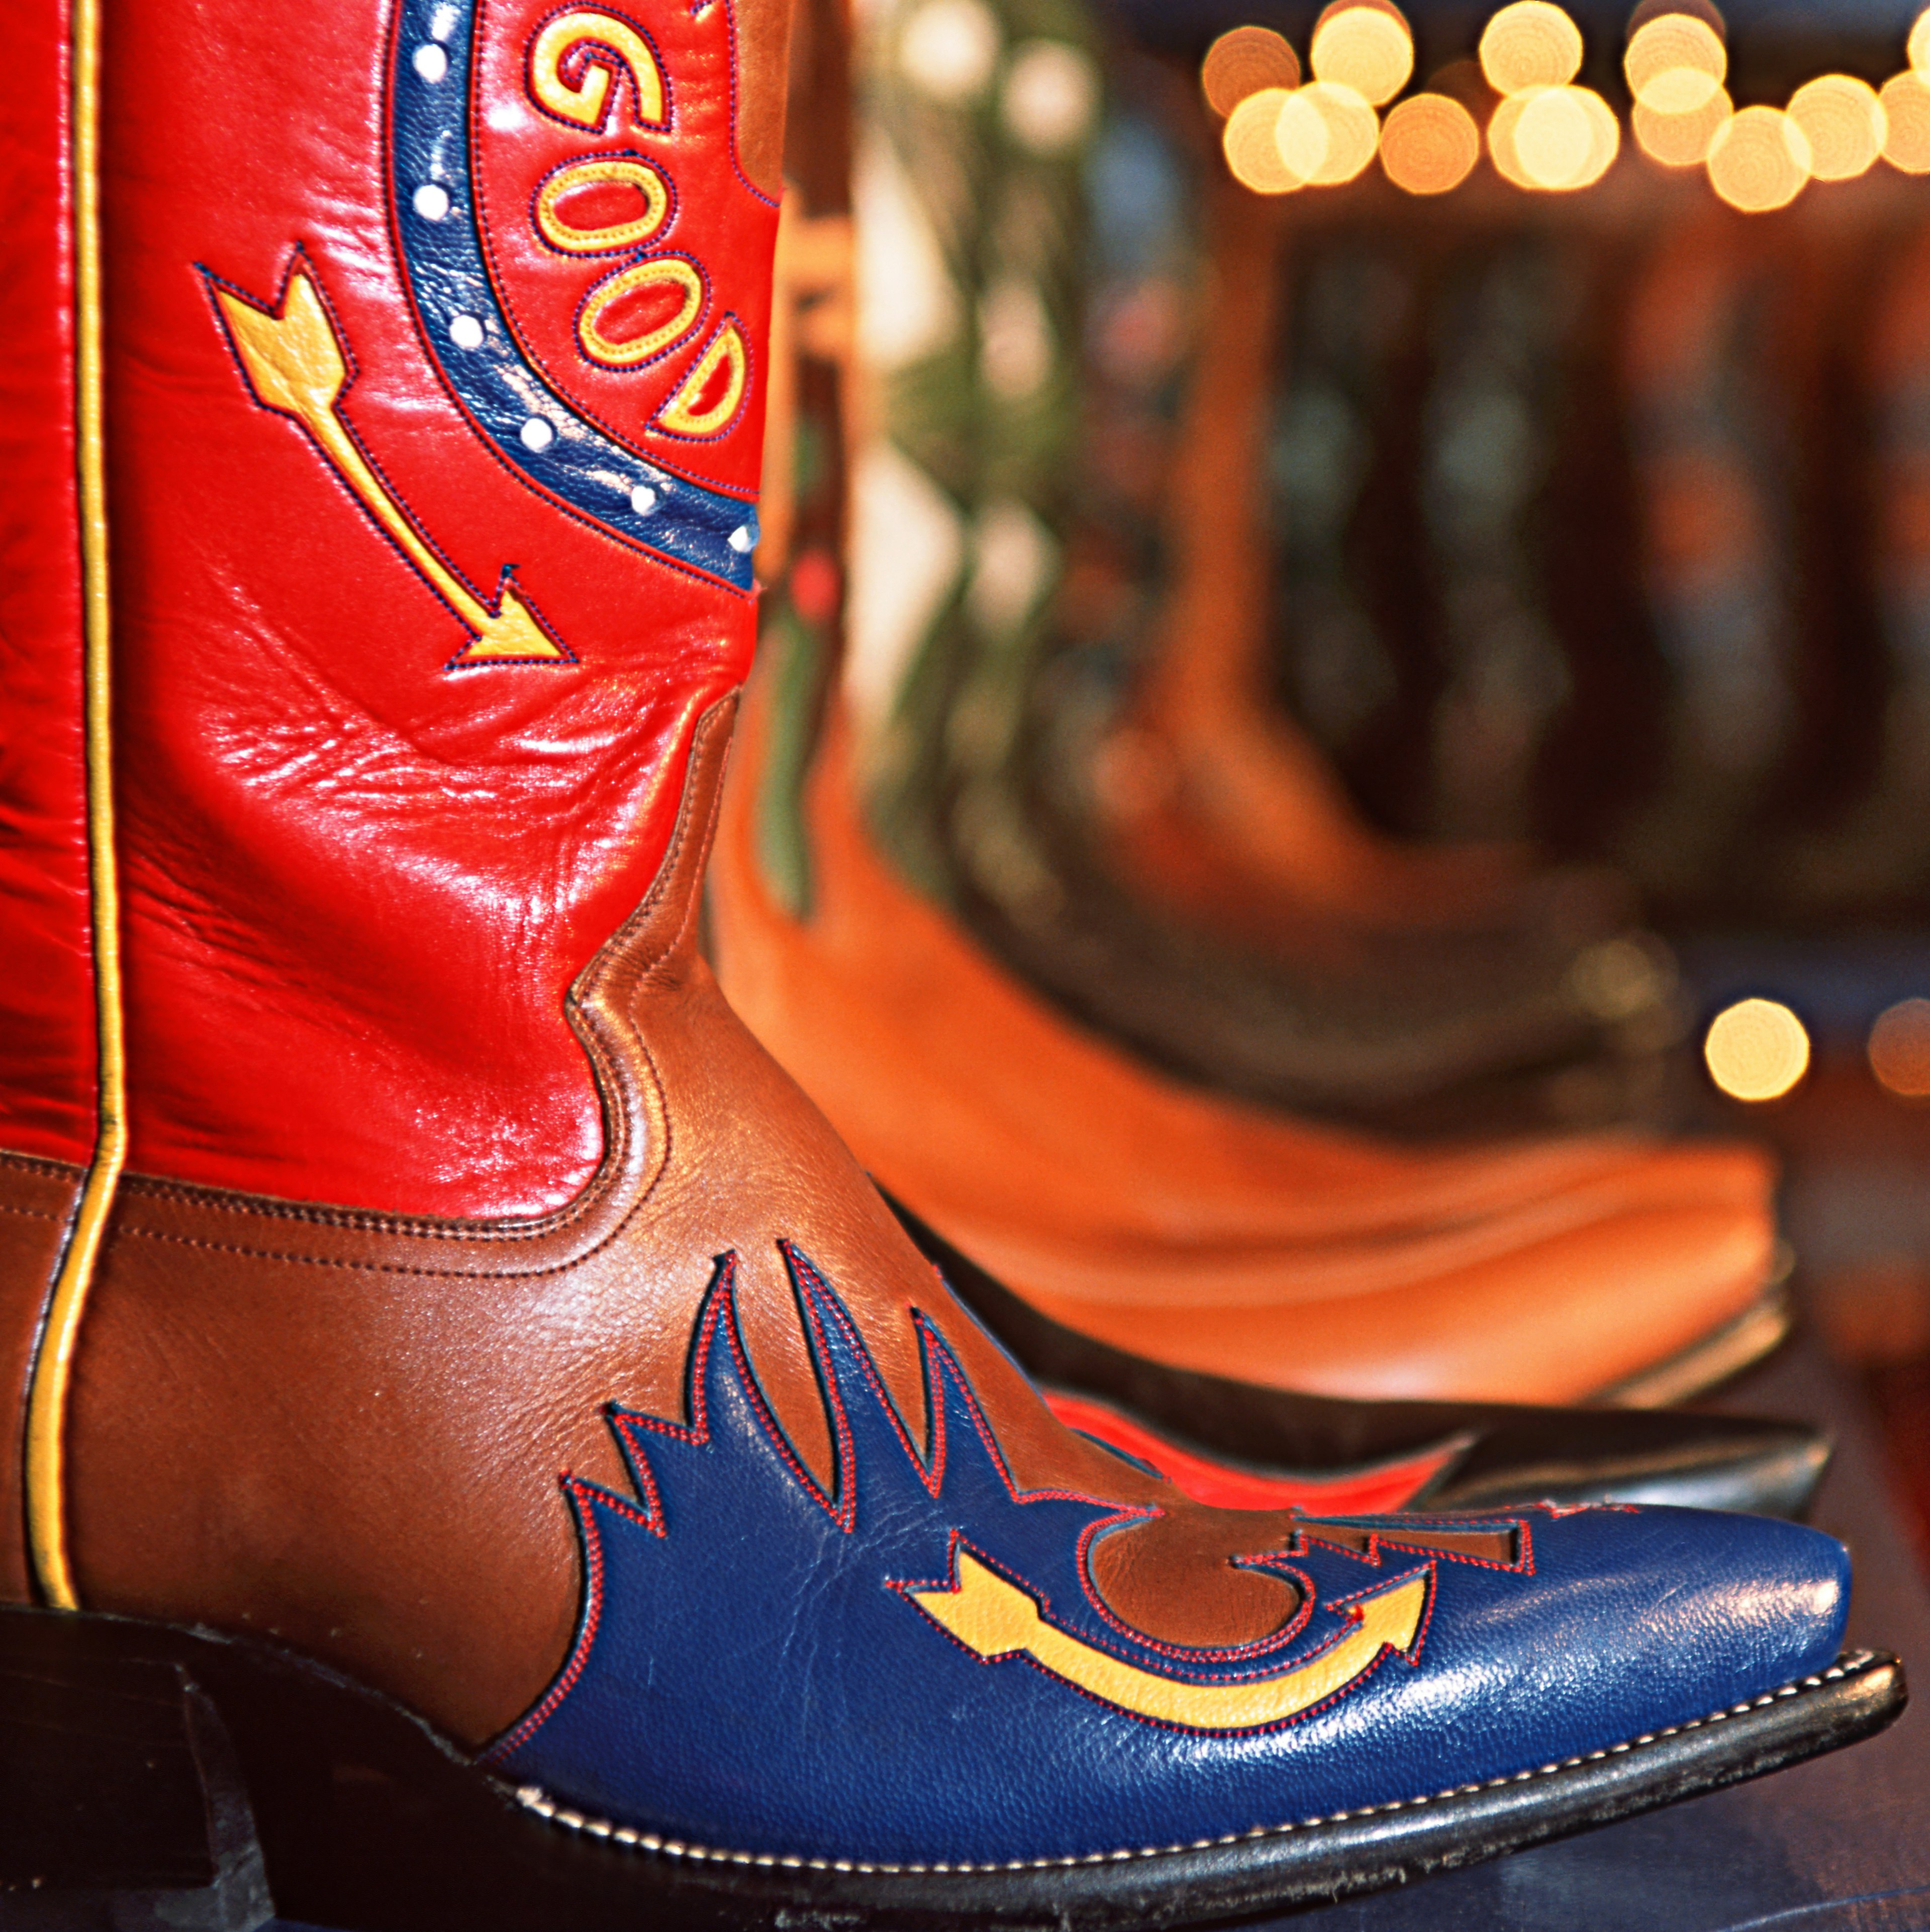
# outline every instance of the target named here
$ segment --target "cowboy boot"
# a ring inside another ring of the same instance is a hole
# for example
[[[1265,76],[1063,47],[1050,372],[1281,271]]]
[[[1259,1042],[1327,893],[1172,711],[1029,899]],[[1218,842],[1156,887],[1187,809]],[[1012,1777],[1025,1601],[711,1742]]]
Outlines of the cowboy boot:
[[[739,772],[728,790],[710,886],[713,954],[728,997],[886,1190],[1040,1310],[1090,1337],[1197,1372],[1330,1395],[1498,1402],[1680,1399],[1745,1366],[1785,1332],[1767,1168],[1754,1149],[1606,1136],[1413,1150],[1294,1121],[1175,1086],[1071,1027],[896,876],[868,838],[854,796],[846,729],[835,706],[792,796],[769,796],[775,744],[809,736],[776,701],[810,685],[775,662],[753,695]],[[801,911],[784,904],[759,856],[758,824],[789,808],[801,819],[811,896]]]
[[[1192,206],[1188,156],[1166,152],[1164,196],[1120,186],[1152,148],[1183,149],[1194,130],[1156,133],[1167,103],[1154,85],[1121,100],[1106,85],[1090,10],[1056,0],[1008,0],[977,10],[993,60],[967,93],[953,68],[925,64],[928,14],[910,3],[882,8],[870,22],[858,207],[865,360],[875,394],[862,410],[881,431],[858,454],[851,680],[868,808],[889,849],[913,882],[950,905],[988,947],[1074,1016],[1185,1077],[1303,1113],[1423,1132],[1625,1117],[1659,1071],[1656,1049],[1672,1038],[1673,979],[1657,949],[1585,906],[1556,918],[1560,895],[1499,927],[1362,919],[1344,898],[1307,897],[1287,949],[1263,958],[1146,905],[1134,870],[1114,866],[1089,796],[1122,661],[1145,654],[1221,656],[1230,608],[1263,622],[1269,556],[1256,502],[1266,486],[1260,402],[1272,386],[1264,260],[1193,264],[1191,223],[1152,211]],[[1123,371],[1132,306],[1180,305],[1188,278],[1233,283],[1241,294],[1206,307],[1188,368],[1181,346],[1138,378]],[[1190,376],[1197,384],[1178,460],[1166,465],[1167,398]],[[1215,770],[1242,766],[1245,732],[1226,741]]]
[[[22,1502],[0,1552],[0,1686],[13,1738],[80,1735],[92,1689],[141,1664],[192,1683],[229,1735],[279,1912],[347,1928],[773,1924],[806,1912],[901,1922],[1172,1923],[1374,1883],[1603,1819],[1824,1749],[1885,1720],[1902,1697],[1893,1662],[1837,1653],[1848,1591],[1841,1546],[1793,1525],[1660,1509],[1335,1520],[1208,1510],[1060,1424],[917,1256],[823,1120],[730,1015],[693,946],[698,887],[753,610],[749,580],[782,22],[757,6],[352,0],[328,8],[21,2],[9,11],[4,124],[22,182],[7,228],[10,433],[47,446],[9,474],[9,807],[6,980],[4,1324]],[[32,1882],[61,1753],[10,1760],[8,1883]],[[147,1749],[133,1722],[94,1732],[103,1754]]]
[[[1099,1340],[1044,1314],[887,1194],[900,1222],[956,1294],[1035,1381],[1049,1408],[1065,1424],[1152,1466],[1194,1500],[1223,1507],[1318,1511],[1470,1509],[1530,1502],[1673,1504],[1803,1516],[1830,1461],[1829,1439],[1799,1424],[1688,1410],[1635,1407],[1561,1408],[1518,1403],[1354,1400],[1190,1370]]]

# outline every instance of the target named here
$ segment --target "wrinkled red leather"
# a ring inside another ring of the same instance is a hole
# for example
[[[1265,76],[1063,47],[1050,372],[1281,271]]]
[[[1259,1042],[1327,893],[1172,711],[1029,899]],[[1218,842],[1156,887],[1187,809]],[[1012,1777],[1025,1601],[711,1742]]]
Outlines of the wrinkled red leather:
[[[439,382],[411,322],[384,211],[385,9],[204,0],[194,34],[178,34],[171,9],[109,2],[103,44],[107,389],[116,604],[116,701],[133,1167],[191,1182],[369,1208],[463,1216],[539,1212],[565,1202],[589,1180],[603,1146],[598,1096],[562,1016],[565,988],[640,898],[666,849],[697,716],[744,676],[754,639],[751,601],[646,559],[541,500],[479,440]],[[343,411],[382,472],[454,566],[490,596],[505,565],[578,662],[445,670],[464,633],[289,418],[257,406],[215,320],[201,271],[270,302],[300,246],[355,358]],[[775,212],[739,173],[722,116],[677,151],[677,182],[714,224],[679,242],[704,259],[718,310],[763,314]],[[730,436],[754,455],[759,412],[747,406]],[[704,14],[711,40],[728,44],[730,7]],[[751,464],[716,445],[706,457],[717,472]]]
[[[44,1158],[85,1162],[93,1149],[95,1064],[86,852],[79,568],[76,535],[71,263],[65,166],[69,8],[64,0],[16,0],[5,8],[4,58],[0,63],[0,473],[7,482],[0,514],[0,688],[7,694],[7,727],[0,735],[0,902],[7,907],[7,941],[0,960],[0,1145]]]

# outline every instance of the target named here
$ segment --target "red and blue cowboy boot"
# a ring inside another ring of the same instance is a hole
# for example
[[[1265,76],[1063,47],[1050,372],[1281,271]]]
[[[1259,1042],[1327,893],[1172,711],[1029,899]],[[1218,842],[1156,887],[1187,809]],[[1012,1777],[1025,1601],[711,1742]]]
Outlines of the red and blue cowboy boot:
[[[1848,1742],[1900,1707],[1892,1660],[1839,1654],[1849,1583],[1840,1546],[1788,1523],[1667,1510],[1537,1508],[1343,1520],[1207,1508],[1059,1422],[919,1256],[827,1126],[732,1016],[694,948],[698,886],[754,611],[750,574],[784,35],[769,0],[352,0],[268,10],[246,0],[7,0],[4,451],[5,844],[0,850],[0,1361],[19,1401],[0,1457],[24,1532],[1,1540],[0,1718],[8,1778],[1,1883],[108,1882],[143,1812],[75,1846],[73,1766],[127,1790],[155,1766],[153,1684],[175,1685],[195,1764],[231,1757],[281,1912],[348,1929],[769,1924],[835,1912],[856,1922],[1171,1924],[1386,1882],[1653,1805]]]

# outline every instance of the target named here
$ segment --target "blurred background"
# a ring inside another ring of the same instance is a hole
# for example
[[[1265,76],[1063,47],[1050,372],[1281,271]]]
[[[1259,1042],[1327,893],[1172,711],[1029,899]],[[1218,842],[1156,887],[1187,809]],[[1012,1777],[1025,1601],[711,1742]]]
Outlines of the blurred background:
[[[1267,912],[1268,828],[1340,838],[1354,856],[1447,852],[1461,872],[1541,878],[1551,925],[1573,895],[1609,896],[1643,925],[1577,954],[1566,985],[1630,1038],[1608,1094],[1599,1072],[1548,1083],[1536,1124],[1617,1120],[1751,1137],[1775,1148],[1800,1323],[1854,1380],[1881,1429],[1896,1504],[1930,1570],[1930,16],[1869,0],[1783,6],[1647,0],[1638,8],[1275,4],[1270,0],[878,0],[802,14],[784,265],[791,364],[760,550],[780,653],[845,602],[841,684],[872,830],[904,875],[1071,1012],[1172,1070],[1269,1100],[1284,1090],[1132,1001],[1082,917],[1093,850],[1136,896],[1248,961],[1281,943]],[[767,817],[763,856],[803,904],[809,860]],[[1199,764],[1227,793],[1203,864]],[[1387,888],[1420,907],[1441,880],[1417,872]]]

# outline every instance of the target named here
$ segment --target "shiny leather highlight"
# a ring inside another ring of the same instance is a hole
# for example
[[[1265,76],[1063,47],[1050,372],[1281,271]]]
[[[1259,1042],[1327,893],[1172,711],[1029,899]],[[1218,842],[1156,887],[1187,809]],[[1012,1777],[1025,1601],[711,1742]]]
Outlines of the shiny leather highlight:
[[[711,1846],[781,1857],[1005,1862],[1198,1841],[1513,1774],[1695,1720],[1832,1662],[1848,1611],[1848,1556],[1832,1538],[1789,1525],[1674,1510],[1546,1508],[1491,1519],[1372,1517],[1328,1522],[1248,1516],[1242,1565],[1292,1579],[1300,1603],[1289,1624],[1236,1650],[1153,1644],[1110,1615],[1092,1583],[1097,1552],[1137,1534],[1137,1511],[1073,1492],[1029,1492],[1013,1481],[958,1360],[924,1329],[927,1422],[916,1431],[893,1409],[834,1288],[805,1263],[796,1279],[839,1448],[835,1483],[821,1490],[790,1459],[733,1333],[727,1259],[701,1318],[687,1399],[667,1418],[613,1414],[629,1476],[621,1490],[573,1484],[589,1580],[576,1647],[549,1694],[489,1756],[507,1774],[598,1819]]]
[[[167,8],[109,4],[103,40],[109,458],[116,547],[116,683],[133,1169],[205,1185],[431,1215],[542,1214],[585,1186],[604,1153],[598,1094],[562,1016],[565,990],[642,896],[669,840],[696,717],[741,680],[751,650],[751,606],[568,515],[504,465],[442,387],[409,308],[386,210],[384,93],[393,11],[369,6],[274,10],[217,0],[187,33]],[[256,402],[209,302],[201,272],[266,298],[299,245],[358,364],[343,408],[371,462],[460,579],[493,598],[505,568],[577,662],[447,668],[463,646],[463,626],[304,434]],[[662,148],[688,208],[702,191],[762,208],[730,153],[727,73],[696,78],[703,141]],[[769,236],[749,219],[701,236],[717,299],[749,314],[766,299]]]
[[[4,71],[0,79],[0,678],[10,724],[0,736],[0,901],[7,908],[4,964],[0,963],[0,1145],[47,1159],[85,1163],[94,1148],[96,1058],[88,905],[81,646],[81,568],[77,537],[71,186],[67,166],[69,7],[61,0],[36,0],[8,10]]]
[[[673,1414],[715,1256],[734,1252],[739,1318],[774,1417],[821,1487],[835,1484],[835,1457],[780,1240],[794,1240],[836,1282],[907,1427],[925,1426],[916,1306],[956,1352],[1016,1476],[1029,1487],[1074,1489],[1130,1505],[1170,1498],[1131,1598],[1155,1636],[1240,1643],[1279,1626],[1291,1588],[1202,1552],[1251,1534],[1251,1518],[1187,1504],[1155,1478],[1061,1427],[1005,1353],[949,1298],[826,1124],[726,1007],[692,941],[696,898],[729,734],[729,704],[706,716],[670,857],[645,904],[615,935],[572,994],[570,1017],[607,1100],[610,1151],[594,1184],[559,1211],[526,1222],[438,1221],[312,1208],[130,1175],[124,1185],[80,1342],[71,1414],[70,1522],[81,1599],[87,1607],[276,1637],[397,1698],[459,1738],[479,1744],[529,1706],[568,1648],[580,1586],[559,1472],[616,1487],[624,1469],[601,1419],[604,1405]],[[1189,1540],[1170,1541],[1173,1520],[1196,1525]]]

